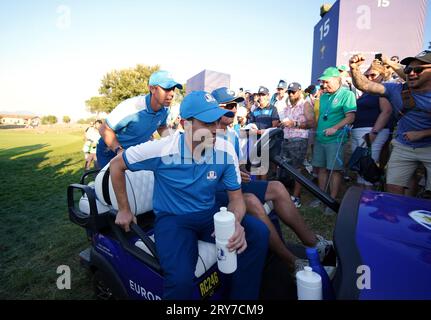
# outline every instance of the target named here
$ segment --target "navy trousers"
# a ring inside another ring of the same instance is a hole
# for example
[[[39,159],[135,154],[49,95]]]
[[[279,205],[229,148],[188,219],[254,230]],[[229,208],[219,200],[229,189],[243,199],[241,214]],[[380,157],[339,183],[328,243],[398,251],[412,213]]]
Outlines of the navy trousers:
[[[215,239],[210,235],[214,232],[213,217],[218,208],[207,212],[183,215],[161,214],[157,216],[154,230],[157,250],[161,266],[164,272],[164,299],[171,300],[184,300],[191,299],[194,289],[194,273],[198,257],[198,250],[197,241],[201,240],[214,243]],[[231,278],[230,300],[258,300],[262,273],[268,248],[269,232],[266,226],[259,220],[249,215],[245,215],[241,223],[245,230],[247,245],[247,249],[237,257],[238,268]]]

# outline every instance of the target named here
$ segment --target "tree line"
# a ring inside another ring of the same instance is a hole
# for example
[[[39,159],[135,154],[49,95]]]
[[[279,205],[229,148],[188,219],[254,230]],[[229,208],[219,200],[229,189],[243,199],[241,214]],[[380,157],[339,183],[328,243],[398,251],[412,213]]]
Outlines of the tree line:
[[[148,81],[151,74],[161,69],[159,65],[150,66],[139,64],[132,68],[112,71],[106,74],[101,81],[101,85],[99,88],[99,95],[92,97],[85,102],[88,111],[97,115],[103,112],[109,113],[120,103],[126,99],[140,95],[144,95],[149,93]],[[182,91],[176,93],[174,103],[180,103],[185,94],[185,84]]]

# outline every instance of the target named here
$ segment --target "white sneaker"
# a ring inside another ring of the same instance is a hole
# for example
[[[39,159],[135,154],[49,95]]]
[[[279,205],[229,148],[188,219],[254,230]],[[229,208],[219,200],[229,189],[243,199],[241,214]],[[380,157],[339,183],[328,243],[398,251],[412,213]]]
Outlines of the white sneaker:
[[[302,204],[299,197],[297,197],[291,196],[291,199],[294,204],[296,208],[300,208],[302,205]]]

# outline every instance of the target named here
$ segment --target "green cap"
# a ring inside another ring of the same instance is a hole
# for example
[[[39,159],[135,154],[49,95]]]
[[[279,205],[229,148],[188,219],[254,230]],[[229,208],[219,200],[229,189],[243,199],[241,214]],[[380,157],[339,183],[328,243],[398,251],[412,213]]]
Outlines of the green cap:
[[[339,77],[341,76],[339,71],[338,68],[334,67],[329,67],[324,71],[322,75],[319,79],[325,81],[331,79],[329,78]]]
[[[349,68],[345,65],[339,65],[341,66],[337,66],[338,70],[345,71],[349,71]]]

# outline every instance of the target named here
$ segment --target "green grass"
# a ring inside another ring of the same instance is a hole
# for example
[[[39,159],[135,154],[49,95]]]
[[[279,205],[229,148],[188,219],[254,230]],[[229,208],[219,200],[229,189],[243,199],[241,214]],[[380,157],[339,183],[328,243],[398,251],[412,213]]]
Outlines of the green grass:
[[[1,200],[0,219],[0,299],[84,299],[93,297],[87,273],[79,266],[78,253],[87,246],[83,229],[70,223],[68,219],[66,201],[66,187],[71,183],[78,182],[83,169],[82,132],[59,132],[51,130],[47,132],[31,130],[0,130],[0,196]],[[71,267],[72,281],[72,290],[58,290],[56,284],[58,275],[56,272],[59,265],[67,265]]]
[[[68,218],[66,199],[66,189],[69,184],[78,182],[83,171],[84,162],[82,150],[82,130],[56,128],[48,130],[0,130],[0,198],[1,202],[0,217],[0,299],[94,299],[90,276],[79,264],[78,253],[88,246],[84,230],[70,222]],[[331,240],[336,217],[322,216],[320,209],[311,209],[303,205],[301,212],[311,229]],[[58,290],[56,284],[58,275],[56,272],[59,265],[68,265],[71,269],[72,279],[71,290]],[[300,242],[293,232],[283,226],[283,232],[286,239],[293,242]],[[307,204],[313,198],[304,190],[303,203]]]

